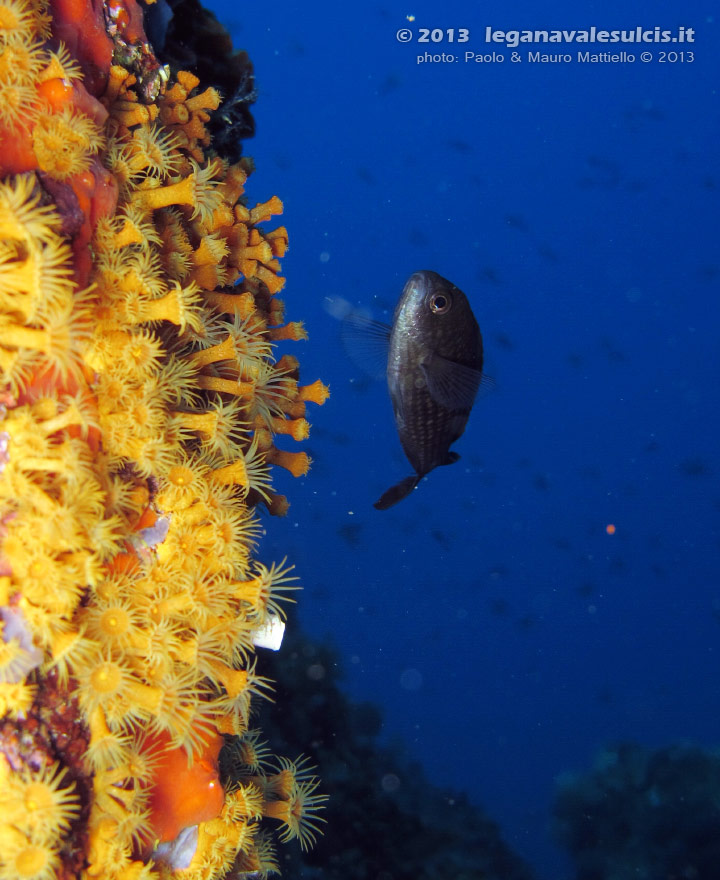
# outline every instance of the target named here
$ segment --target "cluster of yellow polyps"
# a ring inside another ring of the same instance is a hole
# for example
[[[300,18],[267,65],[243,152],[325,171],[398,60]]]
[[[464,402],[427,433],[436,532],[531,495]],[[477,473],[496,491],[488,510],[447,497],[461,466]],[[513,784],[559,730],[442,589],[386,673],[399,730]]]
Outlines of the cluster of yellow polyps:
[[[7,823],[2,830],[2,876],[18,880],[30,877],[53,878],[59,865],[57,850],[58,839],[67,834],[71,822],[77,819],[79,811],[79,798],[72,785],[68,785],[64,779],[65,772],[53,764],[36,772],[25,770],[11,774],[5,765],[0,764],[0,807],[3,812],[3,821]]]
[[[269,683],[254,673],[254,635],[278,613],[283,591],[295,588],[287,566],[266,566],[252,559],[257,534],[256,503],[282,514],[288,502],[272,492],[269,467],[276,463],[297,476],[308,471],[307,455],[275,448],[273,435],[306,438],[305,403],[323,403],[328,390],[320,383],[298,388],[296,359],[271,357],[275,341],[306,338],[301,324],[282,324],[283,306],[275,297],[283,286],[278,260],[288,245],[284,228],[265,233],[257,226],[283,209],[277,198],[249,210],[242,199],[250,162],[230,166],[212,155],[204,124],[219,98],[212,89],[197,93],[198,79],[182,73],[154,106],[137,102],[132,75],[115,66],[104,101],[109,112],[101,156],[119,192],[117,210],[94,223],[88,286],[78,290],[79,262],[62,230],[63,218],[51,205],[34,172],[0,181],[0,536],[0,609],[3,613],[0,647],[0,715],[19,723],[42,706],[44,677],[52,675],[87,725],[89,743],[81,766],[72,770],[92,780],[88,825],[71,839],[87,841],[87,877],[138,878],[178,872],[147,860],[154,841],[156,769],[165,755],[178,750],[186,766],[216,753],[224,734],[234,734],[253,752],[257,735],[248,732],[251,697],[268,692]],[[282,822],[282,836],[312,842],[322,799],[304,768],[282,761],[273,773],[251,763],[241,788],[223,795],[214,818],[199,810],[197,844],[182,877],[220,878],[234,862],[246,870],[269,871],[274,865],[270,841],[257,825],[263,815]],[[0,817],[0,875],[47,880],[58,869],[62,837],[79,816],[80,794],[54,763],[18,775],[0,756],[0,790],[13,778],[7,816]],[[161,809],[184,816],[196,793],[192,774],[179,774],[176,792],[165,787]],[[23,27],[47,14],[41,3],[4,0]],[[56,822],[23,824],[21,803],[41,803]],[[98,138],[78,148],[79,164],[98,150]],[[78,77],[70,58],[63,65]]]
[[[85,92],[83,108],[77,105],[74,83],[81,78],[81,70],[62,43],[56,51],[44,44],[51,34],[51,20],[46,2],[31,3],[26,0],[4,0],[0,6],[0,140],[4,147],[2,160],[17,168],[37,167],[59,180],[65,180],[89,168],[93,156],[102,146],[103,139],[98,123],[93,114],[102,109]]]

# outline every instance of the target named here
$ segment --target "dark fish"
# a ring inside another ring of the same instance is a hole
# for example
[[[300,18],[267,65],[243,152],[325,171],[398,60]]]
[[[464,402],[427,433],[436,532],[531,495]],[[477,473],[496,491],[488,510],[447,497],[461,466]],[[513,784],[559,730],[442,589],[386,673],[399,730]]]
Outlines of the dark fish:
[[[435,272],[424,270],[413,274],[406,283],[395,311],[392,326],[389,330],[389,347],[387,365],[387,380],[398,432],[403,449],[415,473],[386,491],[374,505],[378,509],[387,509],[408,495],[425,475],[438,466],[454,463],[460,457],[449,448],[463,433],[482,378],[483,350],[481,333],[466,296],[460,289]]]

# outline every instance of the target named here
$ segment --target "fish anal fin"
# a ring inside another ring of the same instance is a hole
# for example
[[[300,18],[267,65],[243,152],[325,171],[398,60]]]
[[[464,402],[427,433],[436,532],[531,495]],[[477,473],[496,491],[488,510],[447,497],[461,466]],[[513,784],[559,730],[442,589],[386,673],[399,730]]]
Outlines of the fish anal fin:
[[[448,451],[446,459],[440,464],[444,466],[446,465],[450,465],[455,463],[459,460],[461,456],[457,452],[453,451]]]
[[[404,479],[384,492],[383,494],[374,504],[375,509],[382,510],[390,508],[409,495],[417,486],[421,478],[417,473]]]

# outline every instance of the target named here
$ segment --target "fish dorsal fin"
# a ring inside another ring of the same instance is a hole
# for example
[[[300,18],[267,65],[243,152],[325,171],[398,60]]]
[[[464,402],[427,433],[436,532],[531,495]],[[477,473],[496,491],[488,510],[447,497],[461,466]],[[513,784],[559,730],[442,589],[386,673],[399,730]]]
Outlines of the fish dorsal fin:
[[[425,362],[420,365],[430,395],[435,402],[449,410],[470,410],[473,404],[482,380],[482,371],[473,367],[458,363],[433,353]]]
[[[389,344],[391,329],[389,325],[366,316],[361,313],[351,311],[342,318],[341,325],[341,340],[346,352],[355,365],[365,373],[375,379],[384,379],[386,375]]]

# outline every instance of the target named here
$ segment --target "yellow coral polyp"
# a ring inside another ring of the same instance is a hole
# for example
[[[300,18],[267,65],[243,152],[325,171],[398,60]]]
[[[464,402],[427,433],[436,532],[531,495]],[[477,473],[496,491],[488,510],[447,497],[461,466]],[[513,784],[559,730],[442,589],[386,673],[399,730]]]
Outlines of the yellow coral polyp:
[[[190,485],[195,479],[195,475],[190,468],[183,466],[176,466],[169,471],[167,477],[168,481],[174,484],[175,486],[184,488]]]
[[[8,348],[22,348],[47,353],[52,350],[52,334],[46,328],[33,328],[7,320],[0,322],[0,330],[2,334],[2,346]]]
[[[131,152],[128,146],[119,143],[111,138],[103,159],[104,166],[109,169],[117,183],[121,195],[125,196],[132,190],[142,175],[131,166]]]
[[[256,311],[255,300],[252,294],[248,292],[244,292],[236,294],[231,294],[219,292],[213,292],[206,295],[207,301],[219,311],[227,314],[236,316],[241,320],[245,320],[253,315]]]
[[[180,180],[163,186],[146,185],[142,188],[135,189],[132,205],[139,210],[152,211],[176,205],[184,205],[195,208],[195,173]]]
[[[23,353],[32,357],[39,363],[44,363],[62,379],[79,370],[80,357],[77,345],[87,336],[87,320],[82,311],[69,305],[49,316],[41,327],[25,326],[0,313],[0,347],[7,349],[18,349]],[[14,369],[8,372],[7,379],[13,388],[21,388],[27,383],[21,370]],[[23,366],[21,359],[13,367]]]
[[[142,297],[154,298],[164,293],[166,288],[161,272],[161,265],[159,260],[152,251],[128,249],[121,259],[122,270],[118,280],[120,295],[129,293],[136,294]]]
[[[179,181],[159,187],[147,186],[137,189],[133,197],[133,206],[146,210],[155,210],[175,205],[185,205],[193,209],[192,216],[199,216],[205,221],[210,219],[214,210],[219,206],[222,197],[212,180],[217,172],[217,165],[213,161],[203,168],[193,161],[193,172]]]
[[[323,405],[330,396],[330,389],[319,380],[307,386],[298,387],[298,401],[305,402],[311,402],[317,405]]]
[[[285,283],[285,279],[274,272],[266,266],[262,265],[258,265],[254,269],[253,275],[264,284],[272,295],[279,293],[284,287]],[[306,337],[298,337],[301,338],[308,338]]]
[[[203,92],[197,95],[186,98],[184,104],[190,113],[208,110],[216,110],[219,106],[221,102],[221,98],[216,89],[209,87]]]
[[[57,866],[59,861],[57,851],[51,847],[30,841],[26,841],[15,846],[8,847],[2,857],[2,861],[6,867],[6,876],[11,877],[15,880],[55,880]]]
[[[179,168],[181,160],[178,151],[179,141],[177,137],[166,131],[159,125],[142,126],[134,130],[131,143],[132,155],[130,163],[134,170],[143,171],[149,175],[163,178],[176,174]]]
[[[165,696],[160,688],[144,684],[133,677],[126,665],[119,661],[108,657],[98,659],[90,663],[86,669],[78,670],[78,698],[84,709],[90,714],[96,709],[101,708],[111,724],[128,725],[139,719],[152,717],[157,714]]]
[[[199,246],[193,253],[192,257],[193,261],[197,266],[208,265],[215,265],[227,256],[229,252],[229,248],[226,241],[222,239],[216,234],[203,236]]]
[[[304,452],[291,452],[272,448],[267,453],[267,460],[276,465],[282,467],[290,472],[293,476],[298,477],[305,476],[309,471],[311,464],[311,458]]]
[[[31,38],[21,39],[16,38],[6,43],[0,55],[0,81],[9,82],[17,82],[31,86],[37,81],[44,61],[41,51],[42,43]]]
[[[103,136],[96,123],[84,114],[67,104],[57,113],[40,113],[33,129],[33,148],[40,168],[55,178],[64,180],[90,167],[92,155],[101,149],[103,142]]]
[[[235,359],[235,343],[231,334],[228,334],[223,341],[203,350],[194,353],[189,357],[194,366],[200,369],[211,364],[217,363],[222,361]]]
[[[154,715],[154,722],[157,729],[168,732],[175,746],[185,748],[190,757],[200,751],[210,736],[212,719],[215,708],[207,701],[200,698],[206,692],[198,683],[198,676],[194,670],[188,670],[181,673],[167,675],[160,680],[159,687],[161,697]]]
[[[238,860],[238,866],[242,871],[256,872],[261,876],[266,877],[272,874],[280,874],[280,868],[278,858],[272,840],[268,834],[258,834],[254,841],[254,846],[252,850],[242,854]]]
[[[45,82],[52,79],[59,79],[70,82],[82,79],[81,69],[79,65],[72,57],[64,44],[60,43],[58,50],[50,53],[50,61],[37,78],[39,82]]]
[[[205,390],[214,391],[230,394],[243,398],[252,398],[255,391],[255,382],[245,382],[232,379],[225,379],[221,377],[200,375],[197,379],[197,386]]]
[[[19,36],[31,36],[34,31],[35,19],[33,7],[27,0],[1,0],[0,5],[0,37]]]
[[[84,609],[81,618],[87,636],[111,648],[122,649],[138,648],[142,643],[142,630],[139,609],[130,600],[130,594],[115,599],[100,601],[94,606]]]
[[[25,83],[16,81],[0,80],[0,123],[13,128],[21,126],[28,127],[32,124],[39,111],[36,101],[36,93],[33,87]]]
[[[264,498],[268,499],[271,486],[269,471],[265,462],[265,457],[257,453],[257,437],[255,437],[245,456],[229,464],[214,470],[211,475],[211,479],[221,485],[234,485],[239,487],[245,494],[252,489],[258,492]]]
[[[151,123],[157,118],[158,112],[157,108],[154,104],[149,106],[135,102],[118,100],[115,104],[113,110],[113,115],[116,121],[128,130],[137,125],[146,125]]]
[[[35,188],[35,175],[18,175],[0,183],[0,239],[8,240],[12,239],[22,242],[46,243],[59,241],[58,231],[60,227],[60,218],[51,206],[39,204],[41,195],[40,190]]]
[[[79,797],[74,784],[65,782],[66,772],[55,763],[38,771],[24,770],[10,776],[6,781],[0,799],[4,818],[23,834],[40,842],[49,843],[57,835],[66,832],[79,813]]]
[[[278,603],[282,601],[294,601],[290,596],[281,595],[286,592],[301,589],[297,584],[297,578],[291,574],[293,566],[286,566],[284,560],[280,565],[272,564],[269,568],[260,563],[255,566],[258,572],[253,578],[242,582],[238,581],[233,583],[233,593],[236,598],[250,607],[252,614],[263,618],[268,612],[281,617],[285,616],[283,609]]]
[[[87,427],[90,413],[81,411],[84,401],[68,397],[64,399],[62,411],[58,401],[51,397],[43,397],[36,401],[31,408],[32,415],[38,421],[40,429],[45,435],[51,435],[73,426],[81,427],[84,431]]]
[[[270,770],[272,754],[266,743],[260,741],[260,730],[250,730],[242,738],[233,744],[232,757],[237,756],[240,765],[245,766],[253,773],[265,772]]]
[[[307,333],[302,322],[291,322],[281,327],[271,327],[268,334],[273,341],[286,340],[300,341],[309,339]]]
[[[299,442],[308,438],[310,431],[310,426],[305,418],[288,419],[277,417],[273,417],[270,421],[270,427],[274,433],[288,435]],[[265,423],[258,415],[256,422],[256,427],[264,427]]]
[[[47,318],[53,311],[67,306],[72,300],[74,288],[67,265],[70,248],[58,237],[43,243],[30,241],[23,245],[10,246],[9,238],[5,240],[5,246],[0,251],[0,302],[8,313],[16,315],[25,323],[33,321],[39,314]]]
[[[216,433],[218,421],[218,414],[214,411],[206,412],[192,412],[176,413],[176,419],[187,431],[196,432],[203,435],[208,438],[214,437]]]
[[[86,351],[85,361],[96,369],[104,371],[113,369],[119,361],[124,370],[131,370],[140,380],[155,375],[165,356],[165,350],[159,339],[148,328],[134,327],[132,332],[110,331],[103,337],[102,346],[94,346]],[[120,394],[115,396],[122,396],[122,389],[127,383],[117,379]]]
[[[319,780],[311,775],[303,760],[299,758],[297,762],[285,761],[281,762],[281,771],[277,776],[268,779],[269,790],[282,796],[277,800],[266,800],[263,809],[264,815],[279,820],[283,826],[279,836],[282,841],[298,838],[302,850],[306,850],[313,844],[320,829],[319,823],[326,821],[317,815],[328,796],[315,793],[319,785]]]
[[[26,682],[14,682],[0,681],[0,717],[7,715],[14,718],[24,718],[30,710],[36,697],[37,686]]]
[[[286,253],[288,245],[288,234],[285,227],[279,227],[265,234],[266,239],[270,245],[274,256],[280,258],[284,257]]]

